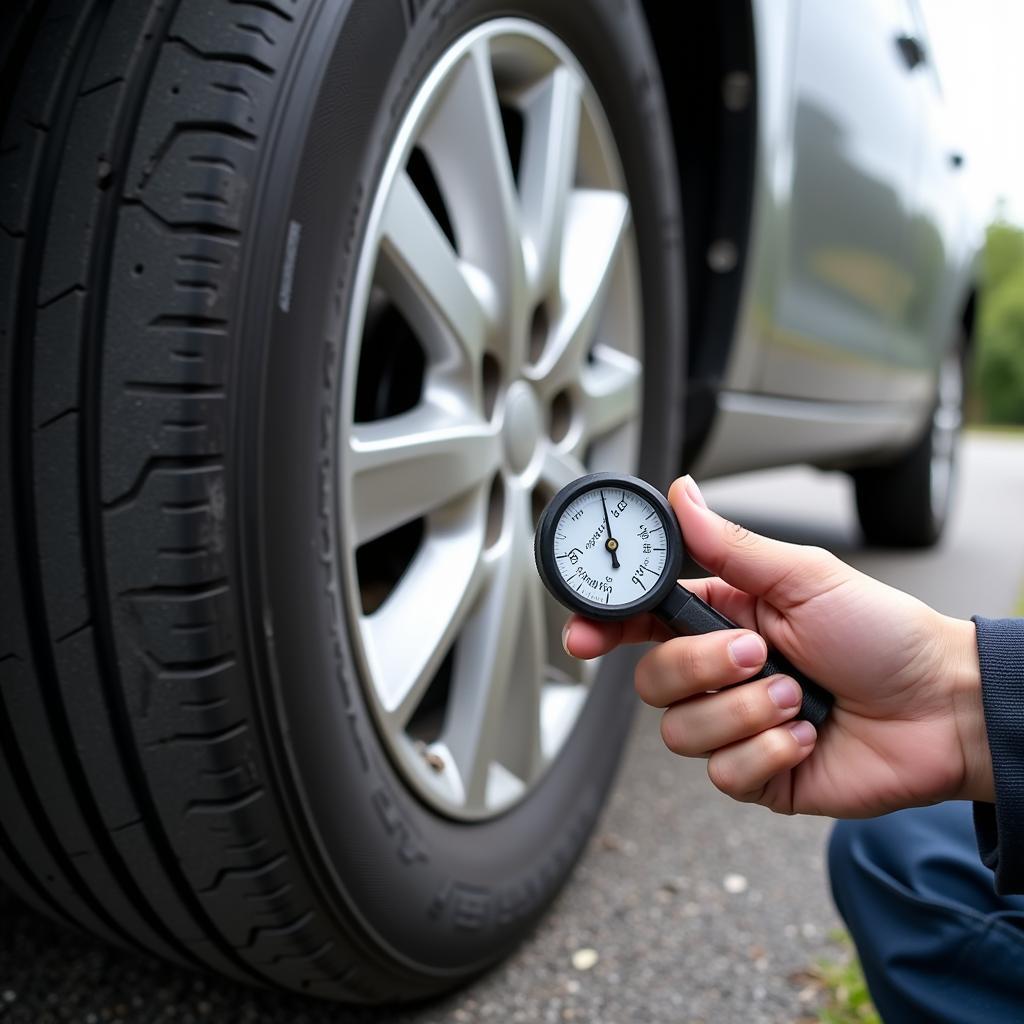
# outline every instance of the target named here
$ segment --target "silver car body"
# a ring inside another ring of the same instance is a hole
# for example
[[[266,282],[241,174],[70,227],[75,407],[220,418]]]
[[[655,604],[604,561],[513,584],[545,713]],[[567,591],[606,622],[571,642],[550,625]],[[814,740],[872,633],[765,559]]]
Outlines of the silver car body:
[[[972,220],[959,174],[964,160],[946,130],[940,82],[928,51],[921,12],[908,0],[754,0],[752,14],[756,69],[756,132],[750,229],[734,332],[720,381],[712,425],[690,469],[701,477],[797,461],[842,467],[880,459],[907,446],[924,427],[934,400],[938,363],[972,315],[981,230]]]

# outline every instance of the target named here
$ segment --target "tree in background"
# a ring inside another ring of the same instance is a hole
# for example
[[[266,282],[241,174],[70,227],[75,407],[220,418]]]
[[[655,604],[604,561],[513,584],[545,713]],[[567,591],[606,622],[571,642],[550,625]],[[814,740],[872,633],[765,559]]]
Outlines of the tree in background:
[[[980,307],[975,355],[975,382],[980,416],[985,422],[1024,424],[1024,231],[1005,222],[997,222],[988,229],[984,262],[984,289]]]

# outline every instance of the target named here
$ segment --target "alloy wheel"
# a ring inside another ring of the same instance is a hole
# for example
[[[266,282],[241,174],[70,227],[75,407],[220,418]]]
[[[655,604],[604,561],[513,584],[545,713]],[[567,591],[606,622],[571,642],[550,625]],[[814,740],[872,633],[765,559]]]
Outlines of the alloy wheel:
[[[555,35],[528,21],[502,18],[479,26],[452,46],[425,79],[402,122],[382,172],[359,258],[341,387],[340,524],[350,625],[365,690],[387,749],[410,784],[431,806],[455,818],[482,819],[504,811],[536,786],[572,732],[597,670],[567,657],[559,639],[565,612],[544,592],[532,561],[532,533],[540,508],[559,487],[590,469],[633,470],[637,460],[642,382],[640,292],[628,193],[600,101],[579,65]]]

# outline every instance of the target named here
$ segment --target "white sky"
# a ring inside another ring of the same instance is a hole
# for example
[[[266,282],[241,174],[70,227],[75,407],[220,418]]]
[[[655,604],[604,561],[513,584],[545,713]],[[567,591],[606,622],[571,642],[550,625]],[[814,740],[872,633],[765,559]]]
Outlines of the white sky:
[[[967,159],[965,170],[973,200],[981,217],[993,216],[998,198],[1004,199],[1006,217],[1024,227],[1024,27],[1024,2],[1020,0],[920,0],[956,139],[960,140]]]

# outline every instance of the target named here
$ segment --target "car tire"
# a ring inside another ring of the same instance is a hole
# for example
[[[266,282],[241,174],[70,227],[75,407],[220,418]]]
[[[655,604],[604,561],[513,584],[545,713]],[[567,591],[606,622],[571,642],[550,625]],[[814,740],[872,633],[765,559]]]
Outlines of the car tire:
[[[570,53],[601,103],[631,199],[642,329],[639,472],[664,484],[678,455],[684,328],[681,210],[667,108],[640,4],[613,0],[555,4],[534,0],[445,0],[341,3],[294,0],[55,0],[10,8],[4,28],[18,35],[0,86],[0,265],[0,877],[33,906],[115,944],[238,980],[370,1004],[420,998],[457,985],[495,963],[527,935],[568,875],[600,813],[626,737],[633,703],[628,654],[604,659],[570,733],[526,794],[492,814],[451,814],[412,783],[371,705],[345,567],[355,548],[343,525],[342,384],[360,257],[381,175],[405,116],[433,70],[459,40],[501,18],[522,19]],[[508,423],[511,386],[498,374],[496,403]],[[553,401],[551,420],[574,401],[573,381]],[[401,391],[408,373],[387,378]]]
[[[853,474],[858,517],[865,540],[870,544],[885,547],[918,548],[932,546],[938,542],[946,525],[954,491],[958,443],[962,425],[965,388],[965,347],[962,343],[949,350],[941,365],[934,406],[925,431],[908,450],[892,462],[857,470]]]

